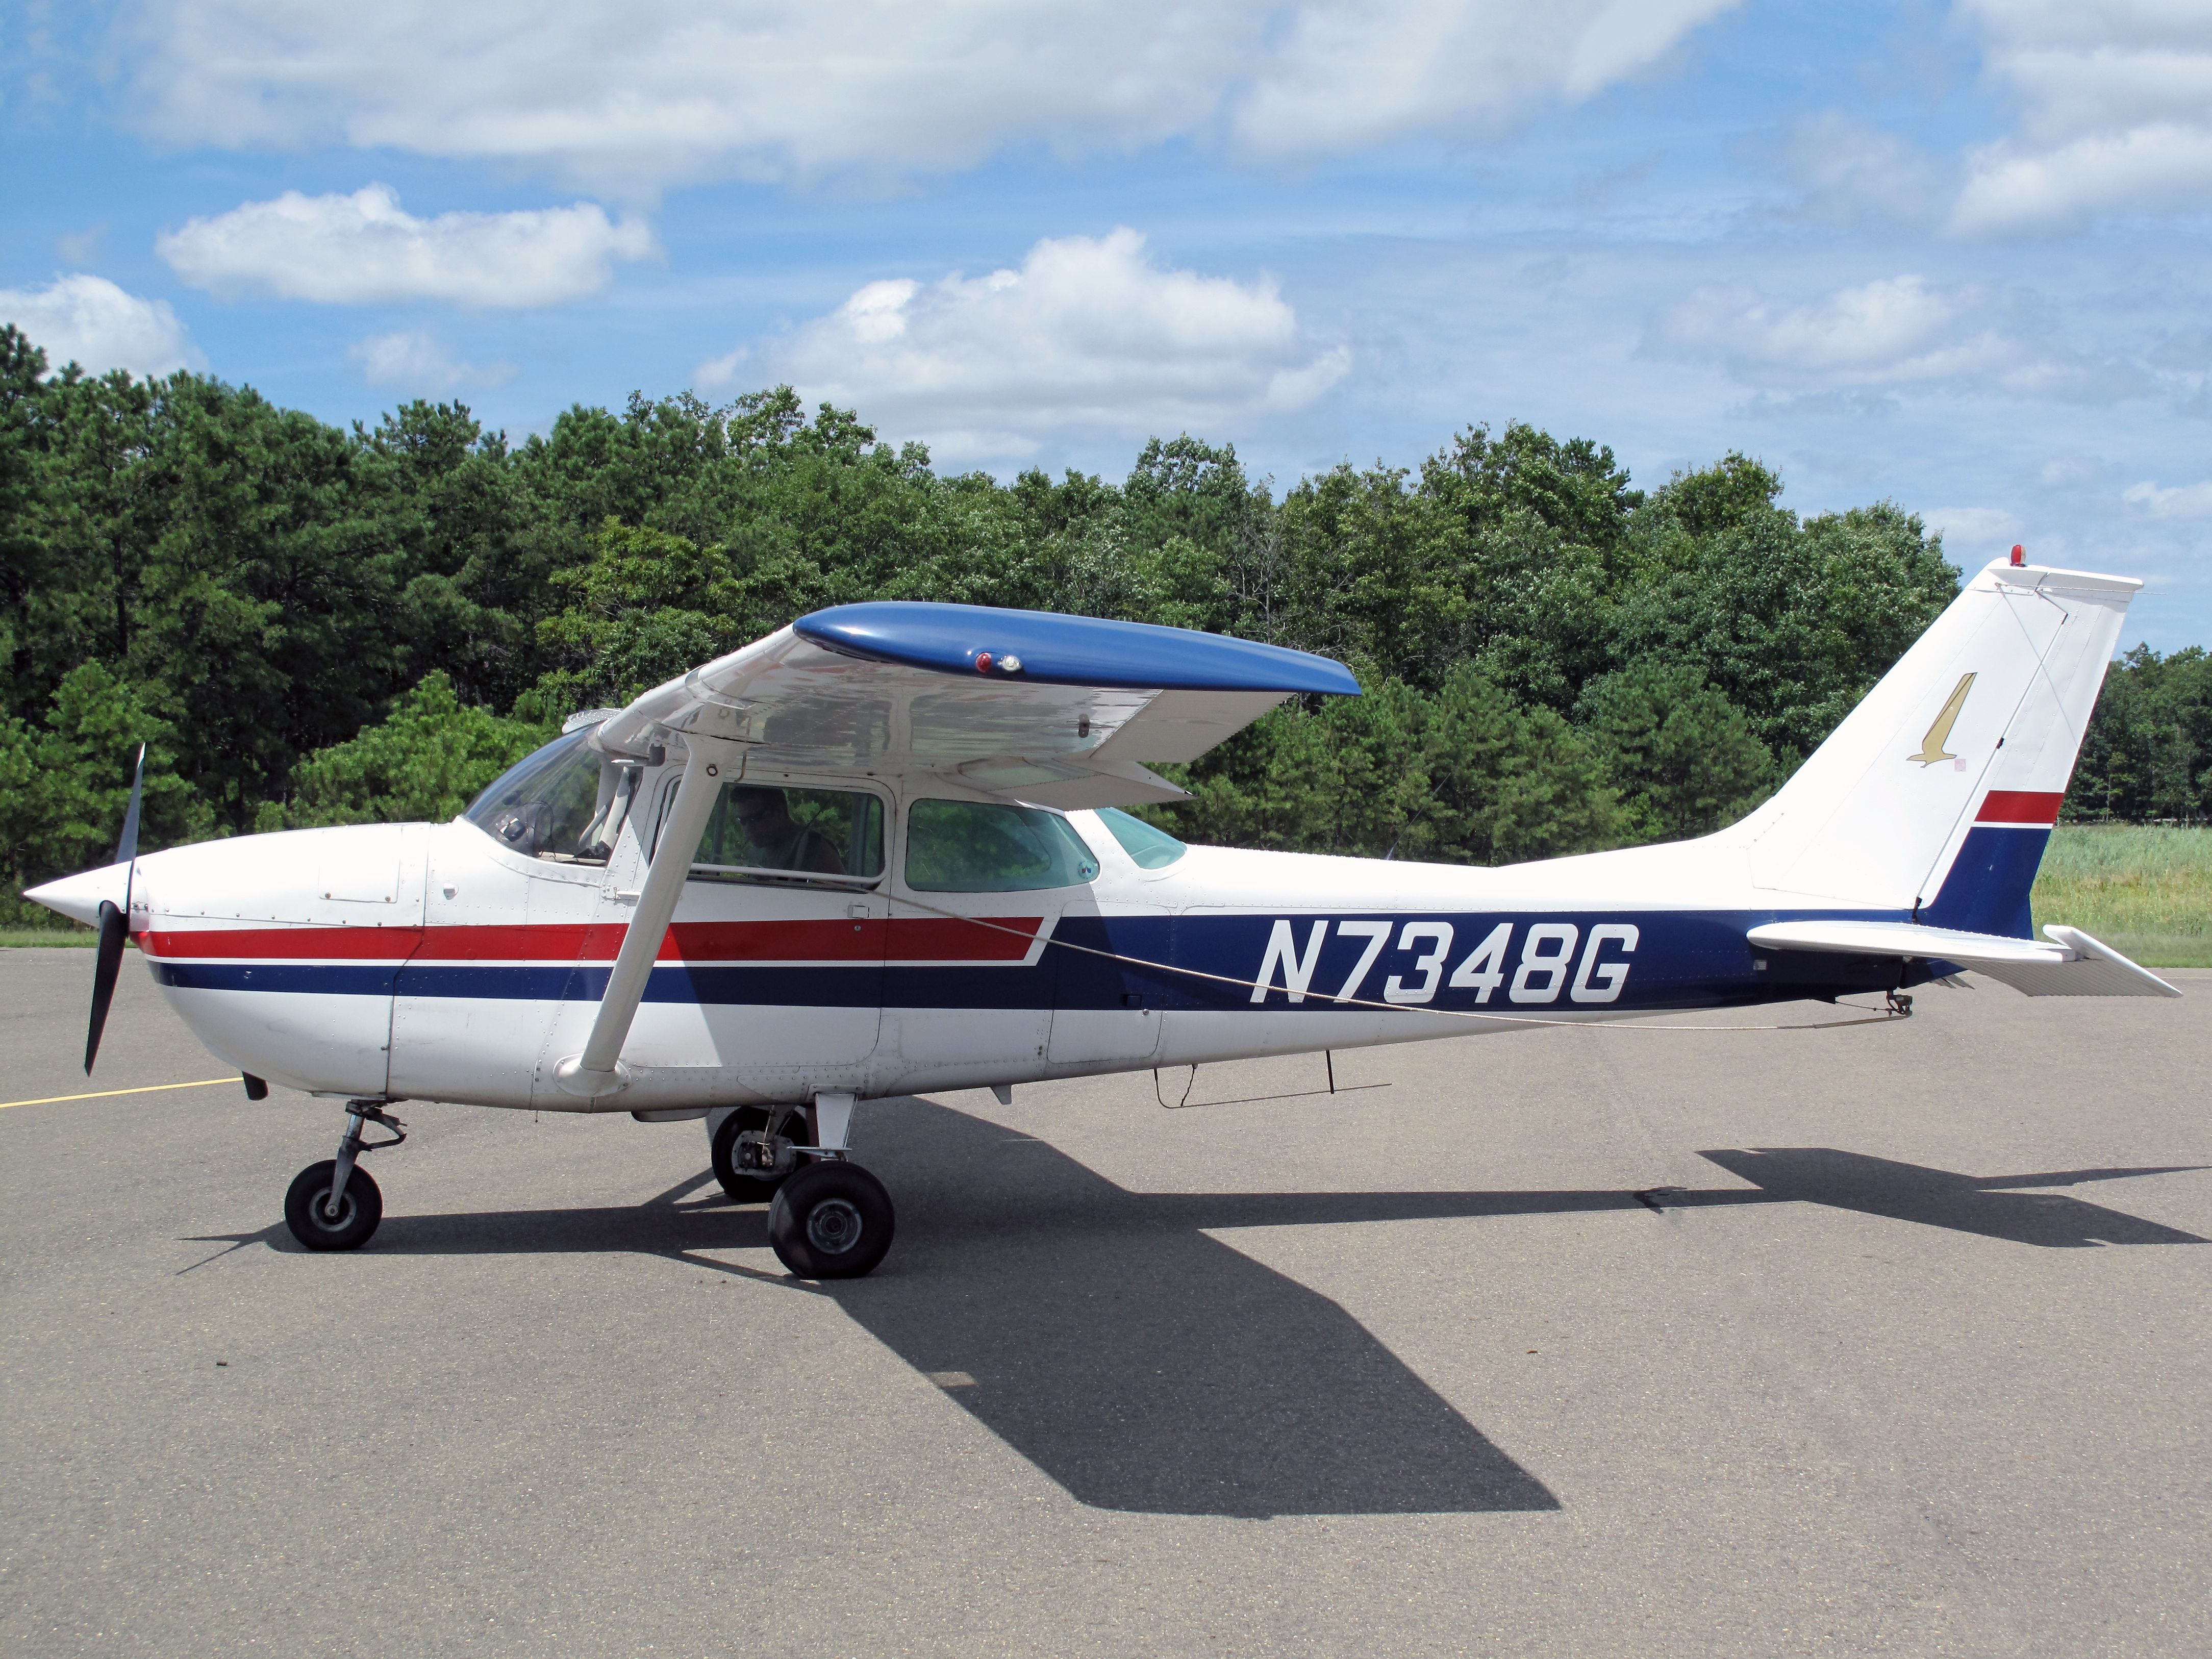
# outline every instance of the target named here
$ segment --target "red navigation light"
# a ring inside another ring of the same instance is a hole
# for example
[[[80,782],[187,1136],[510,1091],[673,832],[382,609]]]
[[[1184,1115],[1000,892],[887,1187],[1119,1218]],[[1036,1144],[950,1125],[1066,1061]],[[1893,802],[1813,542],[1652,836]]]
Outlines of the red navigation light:
[[[2022,544],[2014,544],[2010,550],[2009,562],[2012,566],[2016,567],[2023,566],[2025,562],[2024,548]]]
[[[980,674],[988,674],[992,670],[994,664],[992,654],[987,651],[977,653],[975,661],[975,669]]]

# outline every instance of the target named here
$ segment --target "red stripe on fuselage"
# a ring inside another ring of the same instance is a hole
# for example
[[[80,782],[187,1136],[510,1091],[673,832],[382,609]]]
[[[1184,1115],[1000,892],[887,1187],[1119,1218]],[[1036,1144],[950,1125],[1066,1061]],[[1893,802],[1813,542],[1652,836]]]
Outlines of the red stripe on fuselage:
[[[150,929],[141,933],[142,948],[155,957],[186,959],[331,960],[404,961],[415,953],[425,930],[410,927],[300,927],[177,930]]]
[[[2063,793],[2008,791],[1990,791],[1986,796],[1975,822],[1984,823],[2055,825],[2063,798]]]
[[[161,958],[419,962],[612,962],[627,931],[621,924],[400,927],[297,927],[151,931],[141,936],[151,956]],[[994,915],[973,921],[951,918],[832,919],[674,924],[664,938],[657,958],[659,962],[843,963],[885,960],[970,963],[1019,962],[1026,958],[1043,918]]]

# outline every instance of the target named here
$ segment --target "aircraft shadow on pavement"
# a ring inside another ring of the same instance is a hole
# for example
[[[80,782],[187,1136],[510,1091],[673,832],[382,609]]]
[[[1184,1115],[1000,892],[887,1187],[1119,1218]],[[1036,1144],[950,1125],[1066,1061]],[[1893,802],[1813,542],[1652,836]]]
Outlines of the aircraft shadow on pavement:
[[[891,1258],[875,1277],[824,1286],[852,1319],[918,1369],[950,1385],[947,1395],[1084,1504],[1115,1510],[1254,1517],[1290,1515],[1556,1510],[1558,1500],[1337,1303],[1200,1231],[1230,1224],[1241,1201],[1130,1193],[1036,1138],[921,1101],[904,1101],[867,1124],[868,1140],[896,1175],[902,1232]]]
[[[2089,1170],[1982,1179],[1824,1147],[1705,1152],[1753,1188],[1268,1194],[1148,1194],[1125,1190],[1040,1139],[923,1099],[872,1103],[863,1127],[870,1158],[890,1173],[900,1208],[900,1242],[875,1276],[816,1288],[1082,1503],[1119,1510],[1241,1516],[1558,1510],[1559,1500],[1335,1303],[1207,1235],[1239,1228],[1809,1202],[2045,1248],[2208,1242],[2070,1197],[2019,1190],[2194,1168]],[[370,1249],[410,1255],[641,1251],[757,1279],[791,1282],[704,1253],[765,1247],[765,1210],[727,1205],[702,1174],[637,1206],[387,1217]],[[232,1241],[289,1246],[282,1224]]]
[[[2021,1190],[2152,1175],[2186,1172],[2200,1166],[2092,1169],[1982,1178],[1826,1147],[1705,1151],[1700,1155],[1760,1188],[1757,1195],[1702,1192],[1670,1195],[1666,1207],[1688,1207],[1747,1201],[1807,1202],[2045,1248],[2091,1248],[2098,1245],[2190,1244],[2212,1241],[2067,1195]]]

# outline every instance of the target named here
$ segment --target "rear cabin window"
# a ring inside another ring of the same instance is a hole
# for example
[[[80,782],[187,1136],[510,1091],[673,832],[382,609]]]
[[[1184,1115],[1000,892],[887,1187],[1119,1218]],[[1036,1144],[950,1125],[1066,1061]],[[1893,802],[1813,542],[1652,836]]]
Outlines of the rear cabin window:
[[[1139,867],[1149,870],[1162,869],[1176,862],[1188,850],[1186,845],[1169,834],[1120,809],[1102,808],[1095,815]]]
[[[1098,861],[1072,826],[1060,815],[1033,808],[957,800],[923,799],[914,802],[908,814],[904,876],[908,888],[922,892],[995,892],[1030,890],[1071,886],[1091,882],[1098,873]]]
[[[848,880],[874,880],[884,871],[884,805],[879,797],[866,793],[732,783],[725,785],[712,810],[694,859],[693,878],[724,877],[735,879],[814,875]]]

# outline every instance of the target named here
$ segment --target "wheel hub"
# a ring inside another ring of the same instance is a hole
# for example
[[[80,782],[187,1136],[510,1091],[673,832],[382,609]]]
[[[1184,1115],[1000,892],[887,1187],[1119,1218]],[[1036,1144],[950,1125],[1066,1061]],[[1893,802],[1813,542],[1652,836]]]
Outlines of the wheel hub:
[[[823,1255],[836,1255],[848,1253],[858,1244],[863,1231],[863,1220],[857,1207],[844,1199],[832,1197],[815,1205],[808,1215],[805,1224],[809,1243]]]

